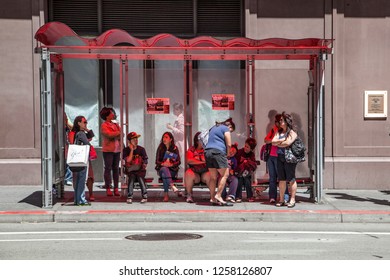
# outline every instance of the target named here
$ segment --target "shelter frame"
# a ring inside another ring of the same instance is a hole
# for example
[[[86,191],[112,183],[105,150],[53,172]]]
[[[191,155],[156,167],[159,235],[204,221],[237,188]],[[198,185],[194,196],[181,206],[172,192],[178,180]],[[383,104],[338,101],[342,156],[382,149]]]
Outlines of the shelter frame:
[[[309,129],[309,146],[313,147],[312,152],[308,154],[312,163],[311,169],[315,174],[311,174],[314,184],[314,201],[317,203],[321,202],[322,196],[324,160],[324,72],[325,64],[328,54],[332,54],[331,40],[321,39],[302,39],[300,44],[296,44],[299,40],[277,39],[266,39],[264,44],[241,43],[254,41],[246,38],[230,39],[231,45],[211,46],[189,45],[187,39],[185,44],[173,46],[144,44],[144,46],[100,46],[96,45],[78,46],[60,46],[52,44],[43,38],[36,35],[36,39],[43,44],[37,45],[36,50],[41,56],[41,110],[42,162],[43,208],[49,208],[53,207],[53,160],[52,107],[53,101],[51,72],[53,64],[58,68],[62,69],[62,60],[68,58],[76,59],[111,60],[119,60],[120,74],[120,122],[128,133],[128,104],[128,79],[128,60],[184,60],[184,71],[191,71],[193,60],[241,60],[246,61],[247,132],[248,136],[253,136],[255,124],[255,60],[307,60],[309,64],[309,72],[312,104]],[[191,126],[191,120],[186,120],[186,126]],[[285,40],[285,44],[275,44],[281,40]],[[161,34],[166,38],[173,35]],[[204,38],[197,38],[201,43]],[[191,89],[188,94],[192,94]],[[157,40],[154,36],[152,39]]]

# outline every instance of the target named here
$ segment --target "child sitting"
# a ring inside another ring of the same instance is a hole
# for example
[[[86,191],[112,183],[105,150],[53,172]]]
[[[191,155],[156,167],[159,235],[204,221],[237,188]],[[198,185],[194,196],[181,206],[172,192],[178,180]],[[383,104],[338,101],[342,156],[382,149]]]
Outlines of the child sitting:
[[[238,166],[236,170],[236,175],[238,179],[238,183],[236,195],[236,202],[242,202],[242,188],[245,187],[246,193],[247,198],[249,202],[255,202],[252,189],[252,176],[257,167],[254,150],[256,148],[257,142],[254,138],[250,137],[246,139],[244,147],[238,150],[236,156],[235,155],[237,162]]]
[[[127,135],[127,140],[128,146],[123,149],[123,157],[125,169],[125,172],[128,177],[128,186],[127,203],[132,205],[133,199],[134,183],[138,181],[141,191],[142,198],[140,203],[147,203],[147,187],[145,183],[146,168],[148,161],[148,157],[145,148],[139,145],[138,144],[138,138],[142,135],[140,135],[135,132],[132,132]]]

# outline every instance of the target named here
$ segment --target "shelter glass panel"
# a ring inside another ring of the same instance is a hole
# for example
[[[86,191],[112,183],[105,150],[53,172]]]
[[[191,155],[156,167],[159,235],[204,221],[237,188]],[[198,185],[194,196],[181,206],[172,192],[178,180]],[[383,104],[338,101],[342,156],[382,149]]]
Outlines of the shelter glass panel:
[[[123,124],[121,124],[125,135],[129,132],[134,131],[142,135],[139,139],[139,144],[145,148],[149,159],[147,170],[147,177],[158,177],[154,168],[156,151],[164,132],[168,131],[173,133],[176,144],[179,148],[182,164],[179,176],[182,176],[184,165],[184,143],[185,136],[184,131],[179,132],[171,130],[169,123],[174,127],[179,117],[175,115],[173,108],[175,104],[184,109],[184,82],[183,61],[136,61],[127,61],[128,65],[128,70],[127,74],[128,82],[128,101],[124,107],[128,106],[127,112],[128,124],[126,117],[126,109],[123,110]],[[113,107],[118,113],[118,121],[120,113],[120,61],[113,61]],[[165,102],[169,102],[169,110],[162,111],[156,109],[156,111],[147,109],[147,100],[160,99]],[[125,81],[126,76],[122,77]],[[125,137],[123,142],[126,143]]]
[[[232,116],[236,129],[232,136],[232,143],[237,142],[239,147],[243,147],[247,135],[246,108],[246,80],[245,69],[241,69],[240,65],[240,61],[198,61],[198,67],[193,72],[193,115],[192,117],[193,129],[192,133],[194,134],[199,131],[212,127],[216,121],[223,121]],[[227,108],[223,98],[229,98],[234,97],[233,107]],[[220,94],[222,98],[218,99]],[[214,98],[214,107],[213,104],[213,96]]]

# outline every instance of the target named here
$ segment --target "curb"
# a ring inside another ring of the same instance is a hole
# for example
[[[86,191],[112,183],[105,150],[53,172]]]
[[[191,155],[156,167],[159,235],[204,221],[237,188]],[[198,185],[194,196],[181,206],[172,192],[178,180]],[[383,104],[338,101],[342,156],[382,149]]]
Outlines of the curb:
[[[50,222],[225,222],[229,221],[234,222],[310,222],[337,223],[390,223],[390,211],[372,210],[289,210],[206,210],[188,210],[184,209],[180,210],[136,210],[127,209],[123,210],[94,210],[72,211],[63,211],[59,210],[53,211],[0,211],[0,223],[23,223],[27,222],[31,223]]]

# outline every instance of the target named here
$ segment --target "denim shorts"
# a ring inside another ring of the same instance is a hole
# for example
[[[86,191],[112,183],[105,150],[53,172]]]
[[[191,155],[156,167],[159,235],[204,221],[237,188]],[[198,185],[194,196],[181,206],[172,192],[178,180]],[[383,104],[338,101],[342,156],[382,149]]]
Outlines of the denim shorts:
[[[216,149],[207,149],[206,151],[205,149],[205,154],[206,164],[207,168],[214,168],[219,169],[224,168],[228,168],[228,162],[226,153]]]

